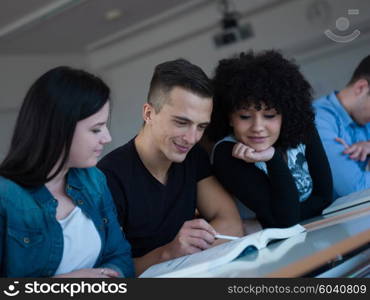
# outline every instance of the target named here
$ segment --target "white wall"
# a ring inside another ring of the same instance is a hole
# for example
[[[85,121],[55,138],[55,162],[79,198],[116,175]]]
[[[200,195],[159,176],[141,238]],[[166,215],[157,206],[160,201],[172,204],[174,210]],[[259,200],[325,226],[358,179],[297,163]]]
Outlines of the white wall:
[[[354,70],[361,59],[370,54],[370,38],[363,41],[362,40],[352,45],[348,45],[347,47],[333,49],[316,56],[311,57],[307,60],[300,61],[302,65],[301,70],[314,88],[315,97],[318,97],[327,94],[332,91],[342,89],[349,81]]]
[[[306,17],[316,9],[309,6],[318,1],[303,0],[285,1],[280,5],[274,6],[275,1],[235,1],[237,8],[244,16],[240,23],[248,22],[252,24],[255,35],[251,39],[219,49],[214,48],[212,36],[221,30],[216,23],[220,20],[220,14],[214,5],[207,5],[193,12],[160,25],[149,28],[144,32],[124,38],[111,45],[90,52],[88,57],[90,66],[104,77],[112,88],[114,105],[112,116],[111,129],[113,140],[107,150],[114,148],[127,141],[136,134],[142,123],[141,114],[142,105],[146,100],[148,85],[155,65],[166,60],[183,57],[199,65],[211,76],[218,60],[242,51],[272,48],[282,49],[288,56],[296,58],[298,63],[302,64],[302,70],[319,94],[342,86],[348,78],[349,74],[362,57],[370,53],[369,42],[370,33],[369,23],[370,1],[352,0],[327,0],[329,11],[316,12],[316,18]],[[346,15],[347,9],[360,9],[360,15],[348,17],[351,21],[351,29],[358,27],[363,31],[358,39],[345,45],[333,42],[324,35],[324,30],[330,28],[334,31],[336,18]]]
[[[142,123],[141,116],[142,105],[146,100],[148,85],[155,65],[166,60],[183,57],[202,67],[211,76],[218,60],[248,49],[262,49],[273,48],[282,49],[288,56],[296,58],[298,63],[302,65],[302,70],[314,87],[318,96],[335,88],[339,89],[344,85],[353,69],[360,59],[369,53],[370,31],[370,1],[356,0],[322,0],[329,5],[327,10],[311,6],[318,0],[233,0],[237,9],[242,15],[240,22],[253,24],[254,37],[239,43],[218,49],[213,45],[212,36],[220,31],[219,23],[221,15],[213,1],[202,1],[203,5],[187,14],[163,17],[161,21],[147,20],[135,34],[126,29],[122,37],[112,41],[106,46],[95,46],[87,55],[45,56],[0,56],[0,158],[6,152],[18,109],[27,89],[34,80],[48,69],[63,64],[79,67],[86,67],[101,76],[110,86],[112,91],[113,107],[111,126],[113,141],[107,148],[105,152],[126,142],[137,133]],[[348,9],[359,9],[360,15],[347,17],[351,20],[350,30],[359,28],[362,32],[359,38],[349,44],[338,44],[328,39],[323,32],[329,28],[335,30],[335,22],[338,17],[345,16]]]
[[[0,83],[1,81],[0,95],[0,162],[8,150],[15,121],[19,108],[28,89],[33,82],[46,71],[54,67],[61,65],[68,65],[76,67],[82,67],[86,66],[86,61],[84,56],[80,55],[50,56],[20,55],[5,56],[0,54]]]

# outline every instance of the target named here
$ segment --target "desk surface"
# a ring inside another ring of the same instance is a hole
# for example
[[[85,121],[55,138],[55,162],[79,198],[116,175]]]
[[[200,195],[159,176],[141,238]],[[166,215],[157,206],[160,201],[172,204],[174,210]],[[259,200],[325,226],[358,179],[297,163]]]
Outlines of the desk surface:
[[[300,234],[289,239],[276,242],[261,250],[250,252],[227,264],[198,274],[193,277],[294,277],[301,276],[323,265],[331,260],[334,260],[349,252],[370,242],[370,205],[368,204],[354,209],[327,216],[321,216],[312,220],[304,225],[307,229],[307,232]]]

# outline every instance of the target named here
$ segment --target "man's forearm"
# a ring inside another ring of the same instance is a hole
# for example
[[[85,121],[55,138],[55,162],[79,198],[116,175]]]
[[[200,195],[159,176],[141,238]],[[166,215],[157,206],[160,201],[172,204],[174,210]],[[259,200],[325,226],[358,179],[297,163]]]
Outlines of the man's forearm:
[[[244,236],[244,232],[241,220],[239,216],[240,215],[238,215],[234,217],[228,216],[223,216],[217,217],[210,222],[211,225],[218,233],[226,235],[239,236],[239,237]],[[219,240],[216,240],[216,244],[220,243]]]
[[[166,245],[164,245],[153,250],[141,257],[134,258],[135,272],[136,277],[140,275],[147,269],[151,266],[165,261],[168,260],[172,259],[172,258],[166,249]]]

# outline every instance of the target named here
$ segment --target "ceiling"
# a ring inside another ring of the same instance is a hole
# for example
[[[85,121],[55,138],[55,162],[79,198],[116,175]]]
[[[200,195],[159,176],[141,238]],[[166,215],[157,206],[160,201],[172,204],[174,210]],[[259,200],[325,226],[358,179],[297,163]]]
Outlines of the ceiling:
[[[116,34],[124,30],[128,30],[158,16],[162,16],[171,11],[184,9],[210,1],[197,0],[78,0],[0,0],[0,54],[16,54],[29,53],[36,54],[79,53],[84,51],[108,36]],[[122,13],[121,17],[110,21],[106,20],[104,16],[106,12],[113,9],[119,9]]]

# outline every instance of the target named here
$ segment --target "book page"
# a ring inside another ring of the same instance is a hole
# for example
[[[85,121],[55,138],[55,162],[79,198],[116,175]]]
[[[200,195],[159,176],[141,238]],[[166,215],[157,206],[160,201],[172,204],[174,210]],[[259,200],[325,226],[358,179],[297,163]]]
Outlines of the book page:
[[[302,232],[306,231],[306,229],[302,226],[300,224],[296,224],[296,225],[286,228],[280,229],[282,228],[270,228],[266,229],[261,232],[261,236],[259,237],[261,248],[266,247],[269,241],[276,239],[285,239],[296,235]]]
[[[253,246],[259,249],[264,248],[269,240],[287,238],[295,235],[306,230],[305,228],[297,224],[297,225],[287,228],[281,229],[277,228],[273,229],[266,229],[233,241],[227,242],[203,251],[154,265],[144,272],[140,277],[185,277],[189,276],[193,273],[204,271],[222,264],[228,263],[237,257],[249,246]]]
[[[249,270],[253,276],[251,277],[256,277],[256,274],[260,274],[258,270],[262,267],[274,262],[281,260],[286,256],[288,252],[295,248],[298,244],[304,243],[307,233],[303,232],[273,245],[273,247],[269,247],[262,249],[256,254],[255,258],[252,259],[250,255],[246,255],[227,264],[222,266],[222,268],[213,268],[204,272],[200,272],[190,277],[204,277],[208,278],[217,277],[240,277],[240,273],[245,273],[246,270]]]
[[[323,210],[322,214],[327,214],[341,209],[355,205],[366,202],[370,202],[370,189],[366,189],[366,190],[361,191],[349,194],[349,195],[341,197],[335,200],[330,206]]]
[[[239,239],[221,244],[206,250],[189,255],[180,257],[172,260],[155,265],[146,270],[140,277],[155,277],[164,274],[169,275],[174,272],[175,276],[177,271],[181,271],[185,277],[192,272],[207,269],[207,268],[216,264],[221,264],[229,262],[239,255],[247,246],[254,245],[257,241],[255,237],[257,234],[252,234]]]

